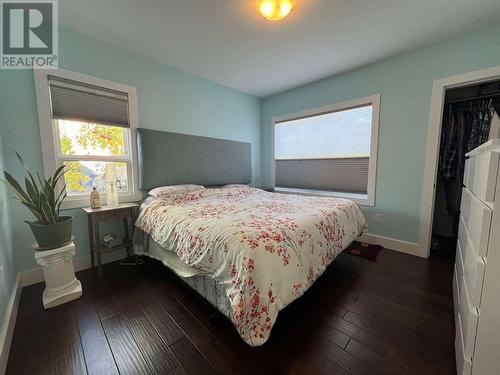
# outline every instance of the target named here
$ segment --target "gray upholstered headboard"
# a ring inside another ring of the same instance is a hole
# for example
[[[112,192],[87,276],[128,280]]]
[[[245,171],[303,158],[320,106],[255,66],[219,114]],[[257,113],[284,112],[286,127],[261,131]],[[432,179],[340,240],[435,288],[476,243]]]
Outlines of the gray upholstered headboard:
[[[139,190],[146,191],[159,186],[191,183],[212,186],[236,183],[241,184],[247,184],[251,182],[251,144],[249,143],[174,133],[138,128],[137,133],[138,156],[139,166]]]

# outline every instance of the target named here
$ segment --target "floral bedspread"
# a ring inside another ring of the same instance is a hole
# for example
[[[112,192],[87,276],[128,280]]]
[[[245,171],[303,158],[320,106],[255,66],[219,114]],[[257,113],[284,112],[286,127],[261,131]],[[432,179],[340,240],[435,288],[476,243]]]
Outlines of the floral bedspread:
[[[279,311],[304,293],[335,258],[343,250],[365,229],[366,223],[362,212],[354,202],[344,199],[315,197],[270,193],[243,185],[216,189],[206,189],[188,193],[182,193],[154,199],[142,210],[136,223],[137,227],[147,233],[164,248],[176,252],[182,261],[216,280],[225,287],[232,309],[232,320],[242,338],[251,346],[262,345],[268,338]]]

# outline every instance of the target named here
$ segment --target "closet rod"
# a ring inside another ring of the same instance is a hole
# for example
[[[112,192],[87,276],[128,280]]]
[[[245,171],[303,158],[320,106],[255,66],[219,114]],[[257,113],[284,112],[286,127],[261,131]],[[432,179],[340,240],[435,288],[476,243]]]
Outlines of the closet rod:
[[[445,104],[447,104],[459,102],[469,101],[493,98],[494,97],[500,96],[500,93],[493,93],[495,94],[484,95],[472,97],[468,97],[457,99],[449,100],[445,100]]]

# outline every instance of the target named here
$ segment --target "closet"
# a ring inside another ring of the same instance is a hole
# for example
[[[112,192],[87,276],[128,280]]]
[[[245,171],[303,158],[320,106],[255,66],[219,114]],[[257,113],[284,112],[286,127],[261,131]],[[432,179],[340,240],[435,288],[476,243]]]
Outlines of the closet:
[[[430,256],[436,256],[436,252],[447,253],[454,262],[453,288],[455,328],[455,354],[458,375],[500,375],[500,295],[498,291],[498,279],[500,270],[500,80],[446,91],[443,115],[433,225],[433,250]]]
[[[432,254],[448,255],[450,260],[454,259],[458,234],[460,207],[463,183],[466,154],[490,139],[500,138],[500,81],[491,82],[446,90],[443,114],[439,159],[436,186],[432,235]]]

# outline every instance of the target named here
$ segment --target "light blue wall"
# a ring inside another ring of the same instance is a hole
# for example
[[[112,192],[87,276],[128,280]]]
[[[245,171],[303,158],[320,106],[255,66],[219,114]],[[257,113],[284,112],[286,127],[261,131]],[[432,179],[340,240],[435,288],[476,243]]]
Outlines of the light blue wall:
[[[138,91],[139,113],[139,126],[149,128],[252,142],[255,176],[261,175],[265,186],[270,181],[270,151],[271,117],[374,94],[381,93],[381,107],[376,207],[363,209],[368,218],[371,233],[414,242],[418,241],[420,204],[432,81],[438,78],[500,64],[500,24],[480,31],[452,39],[267,98],[262,101],[252,97],[104,43],[67,30],[60,32],[60,67],[67,69],[136,86]],[[19,151],[33,168],[42,171],[41,147],[32,71],[0,71],[0,133],[3,137],[6,168],[21,176],[21,170],[14,157],[14,150]],[[16,202],[10,202],[11,222],[15,261],[18,271],[36,267],[29,246],[34,239],[23,221],[31,218],[28,212]],[[69,210],[73,216],[78,256],[88,254],[86,218],[77,210]],[[383,223],[373,223],[372,218],[374,211],[383,213]]]
[[[253,163],[256,175],[260,174],[260,129],[261,111],[259,99],[233,90],[169,66],[163,65],[124,50],[68,30],[60,30],[60,67],[82,73],[135,86],[138,94],[139,127],[252,142]],[[20,152],[28,164],[39,171],[43,170],[40,137],[32,71],[0,70],[0,132],[4,139],[4,149],[6,168],[19,178],[22,172],[13,151]],[[31,218],[27,210],[16,202],[11,202],[13,237],[18,271],[36,267],[30,245],[34,240],[24,220]],[[77,256],[87,255],[89,251],[86,219],[78,209],[65,212],[74,216],[74,234],[76,238]]]
[[[380,93],[381,98],[376,195],[376,206],[363,208],[369,223],[369,233],[412,242],[418,242],[420,213],[426,145],[432,86],[434,79],[493,66],[500,64],[500,24],[483,30],[447,40],[439,43],[313,83],[264,99],[262,105],[262,160],[263,186],[269,185],[270,177],[272,117],[316,107]],[[373,223],[373,216],[376,211],[383,214],[383,223]]]
[[[6,308],[7,308],[8,302],[12,293],[17,271],[16,271],[15,267],[13,249],[11,235],[11,224],[9,214],[9,208],[7,203],[8,195],[5,185],[0,182],[0,267],[4,266],[5,278],[6,284],[0,288],[0,329],[4,320]],[[2,140],[0,136],[0,179],[4,179],[3,171],[4,159],[2,143]]]

